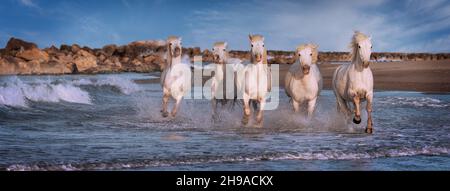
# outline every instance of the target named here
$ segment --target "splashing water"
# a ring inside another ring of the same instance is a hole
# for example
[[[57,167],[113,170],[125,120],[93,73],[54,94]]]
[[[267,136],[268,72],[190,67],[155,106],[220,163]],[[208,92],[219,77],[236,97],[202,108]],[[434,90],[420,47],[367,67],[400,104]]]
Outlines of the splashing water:
[[[263,129],[241,125],[242,109],[241,104],[218,106],[219,118],[212,121],[210,100],[183,100],[178,117],[163,118],[160,113],[162,96],[160,84],[144,83],[137,84],[132,81],[155,77],[146,74],[116,74],[107,75],[0,77],[0,157],[0,170],[103,170],[107,169],[190,170],[450,170],[450,118],[449,114],[450,94],[424,94],[416,92],[375,92],[373,113],[375,133],[369,136],[364,133],[366,115],[362,112],[363,121],[359,126],[348,121],[335,111],[335,99],[332,91],[324,90],[319,98],[314,118],[310,121],[305,120],[304,113],[292,113],[292,107],[281,89],[279,109],[265,112]]]

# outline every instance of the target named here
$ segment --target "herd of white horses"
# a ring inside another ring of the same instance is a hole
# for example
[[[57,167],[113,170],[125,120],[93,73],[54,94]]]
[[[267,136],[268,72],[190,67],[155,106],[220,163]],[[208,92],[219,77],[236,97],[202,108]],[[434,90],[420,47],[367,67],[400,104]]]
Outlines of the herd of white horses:
[[[225,87],[225,65],[231,63],[232,58],[228,58],[227,42],[216,42],[212,50],[216,69],[211,83],[212,117],[216,116],[217,98],[220,91],[222,95],[230,89],[237,90],[243,101],[243,113],[242,124],[247,125],[252,112],[251,104],[256,112],[255,119],[255,126],[262,127],[264,109],[266,101],[266,95],[271,91],[272,83],[272,73],[267,61],[267,51],[264,45],[264,37],[260,35],[249,35],[251,59],[249,63],[235,71],[237,74],[231,87]],[[372,115],[373,83],[373,76],[369,64],[372,47],[371,38],[357,30],[352,37],[351,46],[351,64],[344,64],[338,67],[334,73],[332,81],[333,90],[336,98],[337,110],[345,115],[348,120],[353,115],[353,122],[357,124],[361,123],[361,115],[360,106],[361,102],[366,101],[367,121],[366,133],[373,133]],[[309,120],[313,115],[322,87],[323,80],[317,65],[318,57],[318,46],[314,44],[304,44],[297,47],[295,53],[295,62],[290,68],[285,77],[285,92],[290,98],[295,112],[299,112],[302,106],[306,105],[306,116]],[[190,90],[191,80],[191,69],[189,65],[181,64],[181,57],[182,53],[181,38],[172,36],[167,39],[167,62],[161,75],[161,84],[163,91],[162,108],[161,112],[163,117],[168,117],[169,113],[167,108],[169,99],[173,98],[175,103],[170,115],[176,116],[183,96]],[[231,98],[225,98],[220,100],[235,99],[236,95]]]

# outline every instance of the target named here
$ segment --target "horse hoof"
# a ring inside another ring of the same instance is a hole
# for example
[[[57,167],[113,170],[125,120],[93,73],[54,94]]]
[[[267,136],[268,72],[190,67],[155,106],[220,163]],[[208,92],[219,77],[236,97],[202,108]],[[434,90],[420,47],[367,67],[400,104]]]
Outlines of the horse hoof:
[[[162,112],[162,117],[166,118],[167,117],[169,116],[169,113],[167,112]]]
[[[365,131],[367,134],[372,134],[373,133],[373,129],[371,128],[366,128]]]
[[[247,118],[243,118],[245,119],[241,119],[243,120],[241,121],[243,125],[247,125],[249,121],[249,119]]]
[[[353,122],[356,124],[360,124],[361,123],[361,119],[358,119],[358,120],[355,118],[353,118]]]

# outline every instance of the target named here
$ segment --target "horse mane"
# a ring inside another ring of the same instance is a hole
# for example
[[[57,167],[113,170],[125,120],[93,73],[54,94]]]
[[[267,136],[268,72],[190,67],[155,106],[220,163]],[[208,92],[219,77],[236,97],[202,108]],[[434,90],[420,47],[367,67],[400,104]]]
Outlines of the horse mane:
[[[312,63],[315,64],[317,63],[318,59],[318,46],[316,44],[310,43],[308,44],[303,44],[298,46],[296,50],[295,57],[296,60],[298,60],[298,57],[297,52],[301,51],[307,48],[310,48],[312,51]]]
[[[351,50],[351,58],[352,62],[353,60],[354,62],[357,57],[356,56],[358,53],[358,43],[369,38],[368,36],[364,34],[359,31],[355,31],[353,36],[352,39],[350,46]]]
[[[173,41],[179,40],[179,37],[175,36],[169,36],[166,41],[166,45],[167,59],[166,57],[167,61],[167,66],[169,66],[164,68],[164,69],[169,68],[172,66],[172,56],[170,48],[170,42]]]

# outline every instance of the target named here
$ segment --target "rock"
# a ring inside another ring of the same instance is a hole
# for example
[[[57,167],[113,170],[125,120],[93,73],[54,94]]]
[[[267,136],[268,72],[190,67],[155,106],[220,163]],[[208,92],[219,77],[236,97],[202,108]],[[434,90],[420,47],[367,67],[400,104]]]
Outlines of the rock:
[[[78,44],[74,44],[69,48],[71,48],[71,52],[75,54],[76,53],[81,50],[80,46]]]
[[[43,49],[43,52],[44,50],[47,54],[51,55],[55,54],[59,52],[59,49],[53,45],[51,47]]]
[[[29,50],[19,51],[16,55],[16,57],[21,58],[27,61],[31,61],[46,62],[49,60],[49,56],[46,52],[42,51],[41,50],[37,48],[34,48]]]
[[[16,74],[17,69],[16,68],[16,63],[11,63],[8,59],[4,58],[0,58],[0,75],[7,75]]]
[[[88,52],[80,49],[76,54],[73,60],[73,62],[76,66],[77,70],[82,73],[88,70],[92,70],[97,67],[97,59],[95,56]]]
[[[68,45],[63,44],[60,46],[60,50],[62,51],[71,52],[71,47]]]
[[[25,50],[36,49],[39,47],[35,44],[30,42],[27,42],[23,40],[14,38],[10,38],[10,39],[7,43],[6,47],[5,48],[6,51],[14,51]]]
[[[102,49],[106,56],[110,57],[111,56],[112,56],[117,49],[117,46],[113,44],[109,45],[107,45],[102,48]]]

